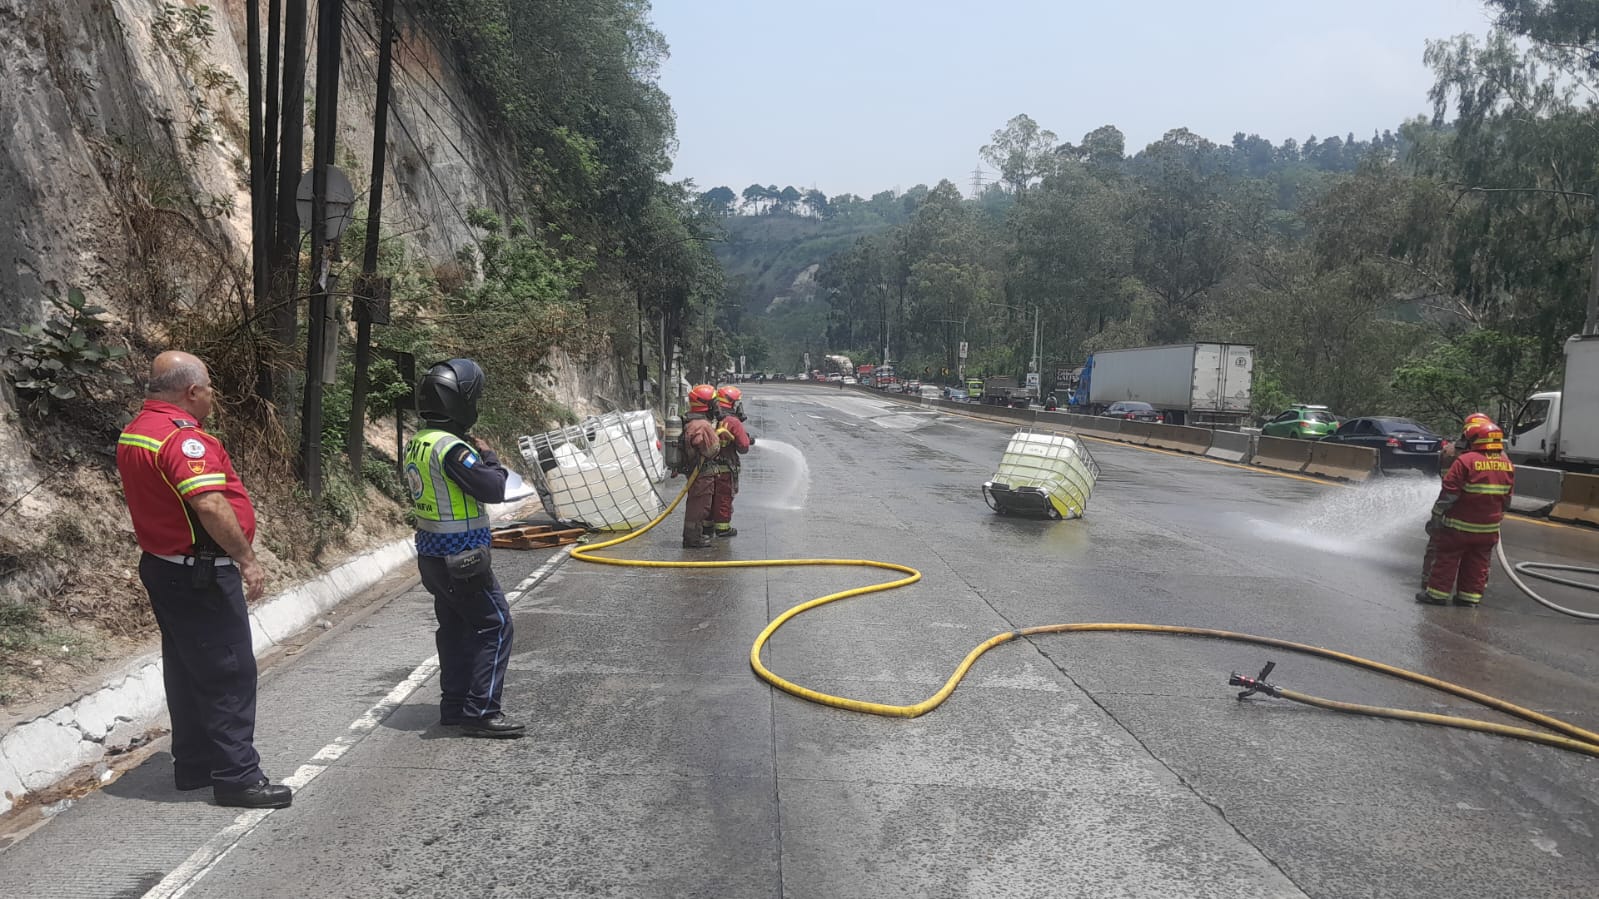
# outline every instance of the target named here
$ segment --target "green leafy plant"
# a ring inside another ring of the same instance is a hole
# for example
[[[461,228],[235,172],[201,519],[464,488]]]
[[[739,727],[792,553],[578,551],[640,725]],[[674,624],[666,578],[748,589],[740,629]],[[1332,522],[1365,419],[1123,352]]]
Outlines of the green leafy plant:
[[[0,331],[23,341],[21,345],[6,348],[4,359],[5,374],[17,392],[18,403],[39,416],[48,415],[54,403],[76,399],[94,381],[130,384],[132,379],[115,368],[114,363],[126,356],[126,349],[106,344],[101,337],[107,323],[101,317],[107,312],[103,307],[89,304],[83,292],[75,287],[69,289],[65,298],[52,297],[51,301],[58,311],[42,324],[26,326],[20,329],[4,328]]]

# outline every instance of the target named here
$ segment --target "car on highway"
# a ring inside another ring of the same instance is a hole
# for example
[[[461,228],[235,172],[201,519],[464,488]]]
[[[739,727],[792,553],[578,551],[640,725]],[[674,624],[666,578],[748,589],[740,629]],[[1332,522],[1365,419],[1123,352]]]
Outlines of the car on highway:
[[[1107,417],[1129,420],[1157,423],[1164,423],[1164,415],[1157,410],[1149,403],[1134,401],[1119,401],[1111,404],[1103,414]]]
[[[946,387],[944,390],[944,398],[951,401],[965,402],[969,399],[967,391],[961,387]]]
[[[1339,426],[1338,418],[1324,406],[1310,405],[1300,405],[1291,407],[1261,427],[1262,436],[1286,438],[1317,439],[1333,433]]]
[[[1335,432],[1321,439],[1326,442],[1364,446],[1378,451],[1380,469],[1386,473],[1399,470],[1414,470],[1437,474],[1440,464],[1440,454],[1443,438],[1425,426],[1406,418],[1383,416],[1370,416],[1347,420],[1340,425]]]
[[[855,385],[859,383],[857,378],[850,376],[844,376],[841,382],[845,385]]]
[[[842,382],[843,378],[843,374],[834,373],[826,376],[826,381],[832,383]]]
[[[919,387],[918,393],[922,399],[932,399],[936,400],[941,398],[941,391],[939,387],[935,385],[924,384]]]

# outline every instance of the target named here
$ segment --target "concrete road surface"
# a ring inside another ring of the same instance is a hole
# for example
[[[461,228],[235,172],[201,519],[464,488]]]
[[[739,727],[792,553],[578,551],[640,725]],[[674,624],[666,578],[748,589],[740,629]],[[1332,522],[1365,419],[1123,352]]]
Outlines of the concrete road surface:
[[[757,682],[746,663],[751,640],[772,617],[806,599],[878,579],[859,569],[650,570],[590,566],[544,551],[496,555],[501,583],[518,593],[508,707],[531,723],[526,740],[462,740],[436,725],[437,680],[416,667],[431,655],[431,601],[414,587],[274,669],[263,684],[258,738],[271,774],[308,780],[290,810],[241,816],[170,788],[170,758],[161,754],[0,852],[0,896],[370,897],[942,897],[1591,896],[1599,879],[1599,760],[1487,735],[1330,713],[1277,700],[1236,701],[1225,676],[1276,660],[1278,684],[1333,698],[1502,719],[1451,697],[1310,658],[1238,644],[1163,636],[1073,635],[1012,642],[983,657],[945,706],[917,720],[884,719],[812,705]],[[1157,622],[1224,628],[1325,645],[1462,683],[1597,728],[1596,626],[1556,616],[1514,593],[1497,573],[1481,610],[1415,605],[1423,521],[1436,484],[1416,478],[1351,489],[1105,443],[1091,445],[1104,470],[1085,521],[1053,523],[997,517],[980,498],[1011,428],[845,391],[776,384],[745,391],[757,445],[746,464],[733,538],[701,552],[681,549],[677,517],[611,555],[661,559],[874,558],[916,566],[921,584],[813,610],[786,625],[772,641],[766,664],[801,685],[856,698],[905,704],[931,695],[973,645],[1013,627],[1077,621]],[[1599,533],[1517,521],[1505,530],[1512,557],[1574,562],[1599,560]],[[1599,609],[1599,598],[1552,589],[1561,602]]]

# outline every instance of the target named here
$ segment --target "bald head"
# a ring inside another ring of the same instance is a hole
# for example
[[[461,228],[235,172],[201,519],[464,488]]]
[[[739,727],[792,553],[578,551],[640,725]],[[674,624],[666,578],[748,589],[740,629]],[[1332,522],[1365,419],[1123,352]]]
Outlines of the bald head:
[[[158,354],[153,361],[146,391],[148,397],[172,403],[188,411],[198,419],[203,419],[211,412],[212,393],[208,368],[198,357],[183,351],[170,350]]]

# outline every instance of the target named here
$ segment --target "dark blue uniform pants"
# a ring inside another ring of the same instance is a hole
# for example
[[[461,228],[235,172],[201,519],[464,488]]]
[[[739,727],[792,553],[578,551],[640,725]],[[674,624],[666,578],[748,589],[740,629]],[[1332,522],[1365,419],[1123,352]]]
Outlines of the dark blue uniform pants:
[[[253,743],[257,693],[257,672],[242,581],[236,566],[217,566],[215,583],[202,589],[192,586],[193,568],[144,554],[140,562],[140,577],[148,593],[162,636],[163,672],[172,733],[172,753],[178,780],[227,786],[251,785],[263,777]]]
[[[466,581],[452,579],[443,557],[418,555],[418,565],[423,584],[434,597],[437,621],[436,644],[439,658],[441,695],[440,716],[443,723],[456,723],[468,719],[493,717],[501,712],[501,698],[512,645],[513,627],[507,599],[491,573]]]

